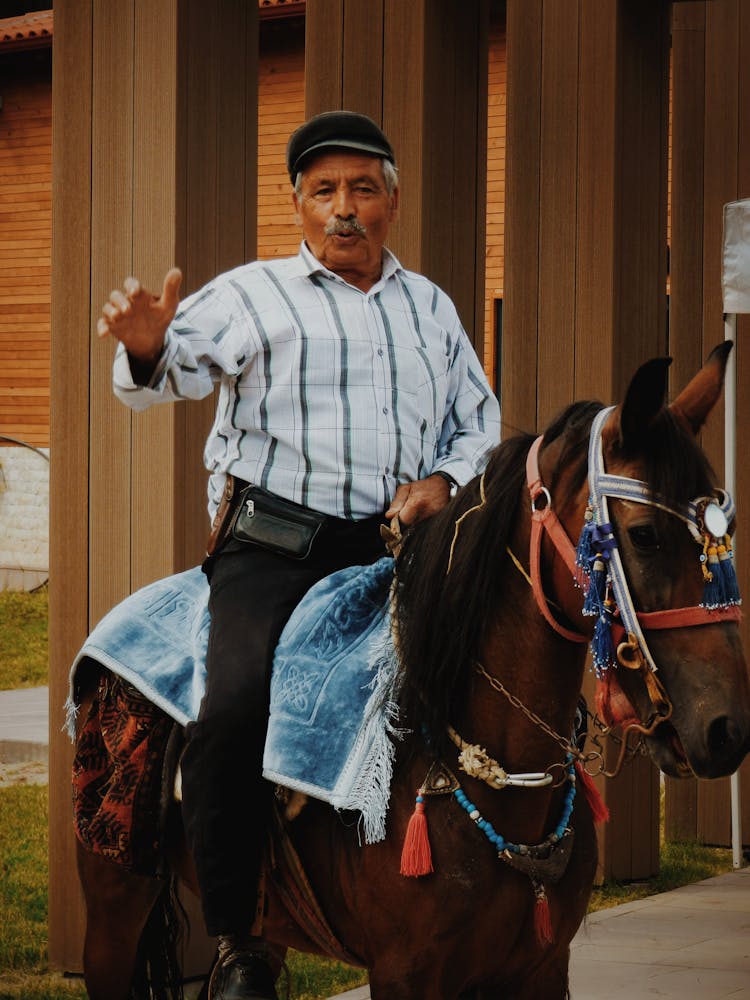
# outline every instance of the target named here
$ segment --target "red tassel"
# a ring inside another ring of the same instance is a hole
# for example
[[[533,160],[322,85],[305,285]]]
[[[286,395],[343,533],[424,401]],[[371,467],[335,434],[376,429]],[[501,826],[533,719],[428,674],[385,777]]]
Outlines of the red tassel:
[[[554,943],[554,936],[552,928],[549,904],[544,887],[539,883],[535,888],[536,900],[534,916],[534,925],[537,939],[540,944],[545,946]]]
[[[425,800],[421,794],[417,794],[415,809],[409,821],[402,850],[400,875],[417,877],[431,873],[433,869],[425,809]]]
[[[576,761],[575,765],[576,775],[592,813],[593,821],[597,824],[609,821],[610,815],[609,810],[593,780],[592,776],[587,773],[581,761]]]

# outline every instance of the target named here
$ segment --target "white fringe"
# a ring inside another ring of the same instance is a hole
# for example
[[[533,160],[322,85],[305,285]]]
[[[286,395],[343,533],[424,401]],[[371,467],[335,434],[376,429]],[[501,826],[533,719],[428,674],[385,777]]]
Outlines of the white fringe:
[[[76,728],[78,715],[80,707],[75,700],[73,694],[69,694],[64,705],[65,717],[65,721],[62,730],[67,733],[72,743],[74,743],[76,738]]]
[[[344,808],[361,812],[361,827],[366,845],[383,841],[386,835],[386,822],[395,754],[394,741],[401,740],[408,731],[397,727],[400,677],[398,660],[390,634],[373,641],[369,664],[376,673],[371,683],[372,692],[365,708],[363,725],[358,741],[359,747],[369,746]],[[357,746],[351,756],[357,758]]]

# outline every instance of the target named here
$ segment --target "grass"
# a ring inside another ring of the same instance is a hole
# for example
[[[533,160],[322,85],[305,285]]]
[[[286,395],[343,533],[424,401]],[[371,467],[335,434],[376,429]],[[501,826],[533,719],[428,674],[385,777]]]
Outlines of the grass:
[[[7,591],[0,592],[0,690],[47,685],[48,663],[47,626],[48,610],[48,591],[46,586],[33,593]]]
[[[594,889],[589,906],[589,913],[612,907],[700,881],[733,870],[732,849],[709,847],[692,842],[663,842],[660,851],[660,869],[658,874],[649,880],[629,883],[608,882]]]

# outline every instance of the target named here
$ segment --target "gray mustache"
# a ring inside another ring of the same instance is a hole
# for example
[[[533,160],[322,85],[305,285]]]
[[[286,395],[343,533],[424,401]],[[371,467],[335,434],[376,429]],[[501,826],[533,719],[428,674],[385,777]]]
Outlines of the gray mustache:
[[[346,235],[354,233],[362,235],[366,234],[366,227],[359,222],[356,218],[348,219],[341,219],[337,218],[329,221],[326,225],[324,230],[326,235]]]

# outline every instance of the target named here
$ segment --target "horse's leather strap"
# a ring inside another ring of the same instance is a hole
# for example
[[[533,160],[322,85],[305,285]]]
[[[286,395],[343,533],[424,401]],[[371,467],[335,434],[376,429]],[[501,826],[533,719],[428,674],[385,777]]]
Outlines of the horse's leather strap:
[[[740,607],[735,605],[712,609],[697,606],[693,607],[660,610],[655,612],[639,612],[636,617],[644,630],[663,630],[700,625],[711,624],[721,621],[732,621],[739,622],[742,616]],[[613,636],[616,642],[622,641],[620,637],[625,635],[625,628],[616,621],[613,625]]]
[[[541,480],[538,465],[538,454],[542,439],[538,437],[532,445],[527,457],[526,467],[528,488],[531,500],[532,513],[531,517],[530,570],[533,593],[540,611],[552,628],[564,638],[572,642],[583,643],[588,642],[588,637],[582,634],[566,628],[558,622],[552,613],[543,589],[541,574],[541,556],[542,534],[546,531],[557,550],[574,576],[576,575],[576,554],[570,539],[552,507],[549,495]],[[546,500],[544,506],[538,506],[538,501],[541,496]]]
[[[530,555],[530,567],[533,593],[540,611],[554,630],[570,641],[579,642],[589,641],[585,636],[565,628],[554,618],[543,590],[541,578],[541,546],[542,532],[546,531],[557,551],[575,578],[579,578],[581,572],[576,564],[576,551],[566,531],[552,508],[550,497],[539,472],[538,456],[543,437],[535,439],[529,451],[526,464],[527,485],[532,505]],[[644,630],[656,630],[715,624],[722,621],[740,621],[741,609],[735,605],[713,609],[697,606],[637,613],[636,617]],[[626,631],[616,621],[613,625],[613,637],[616,643],[621,641]],[[539,506],[539,498],[544,499],[544,506]]]
[[[309,940],[327,956],[354,966],[364,966],[366,962],[344,947],[328,923],[281,816],[278,806],[275,802],[272,813],[274,833],[273,846],[278,850],[267,862],[265,868],[267,883],[271,882],[280,902],[287,912],[290,918]]]

